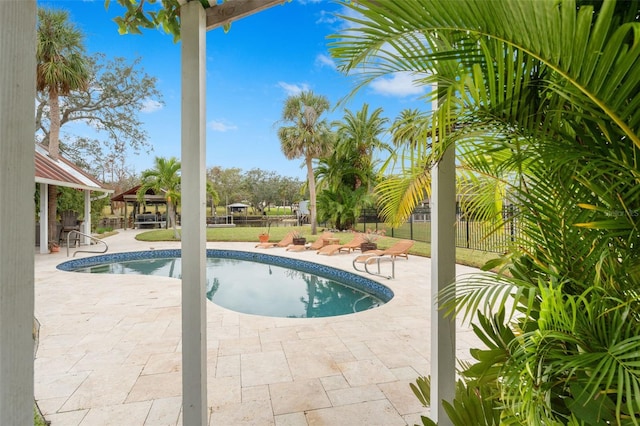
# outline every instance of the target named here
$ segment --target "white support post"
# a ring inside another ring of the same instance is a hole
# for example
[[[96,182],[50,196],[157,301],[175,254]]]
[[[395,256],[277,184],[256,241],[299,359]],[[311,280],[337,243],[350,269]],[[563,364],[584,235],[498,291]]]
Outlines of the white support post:
[[[34,122],[36,29],[36,0],[24,0],[20,1],[0,1],[0,87],[0,227],[0,322],[0,425],[33,425],[34,387],[34,343],[33,339],[34,309],[35,204],[33,197],[35,169],[34,156]]]
[[[84,219],[83,226],[84,228],[79,231],[91,236],[91,229],[92,225],[91,220],[91,190],[84,190]],[[84,245],[89,245],[91,242],[90,238],[82,236],[80,240]]]
[[[39,253],[44,254],[49,253],[48,244],[48,185],[44,183],[39,183],[40,193],[40,211],[39,216],[40,228],[39,232],[40,236],[40,246]]]
[[[199,1],[191,1],[181,6],[182,74],[182,151],[181,172],[182,206],[182,328],[183,425],[191,426],[205,426],[208,422],[207,396],[206,343],[206,216],[205,179],[205,79],[206,63],[205,12]]]
[[[432,298],[431,317],[431,413],[430,418],[440,426],[447,426],[452,425],[442,405],[443,400],[451,402],[455,394],[455,372],[456,360],[455,321],[454,317],[444,318],[444,314],[437,302],[437,294],[455,280],[455,211],[456,205],[455,182],[455,153],[454,146],[449,146],[439,162],[432,170],[431,217],[431,232],[432,236],[431,249],[431,294]]]

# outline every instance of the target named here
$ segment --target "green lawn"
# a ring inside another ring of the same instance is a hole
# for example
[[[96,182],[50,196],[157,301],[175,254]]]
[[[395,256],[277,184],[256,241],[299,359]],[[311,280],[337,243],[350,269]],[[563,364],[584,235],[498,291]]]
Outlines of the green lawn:
[[[207,241],[218,241],[239,242],[243,241],[258,242],[258,234],[265,228],[236,227],[234,228],[207,228]],[[457,263],[481,268],[487,261],[499,257],[496,253],[460,248],[456,248]],[[319,236],[321,228],[316,236],[311,235],[309,226],[300,227],[270,227],[270,241],[277,242],[284,238],[289,231],[298,230],[309,242],[315,241]],[[167,230],[152,230],[139,234],[136,238],[142,241],[175,241],[173,229]],[[429,257],[431,253],[431,248],[429,243],[417,241],[409,253],[418,256]],[[400,239],[386,236],[377,241],[379,248],[387,248]],[[336,233],[335,236],[340,238],[340,244],[351,240],[351,233]]]

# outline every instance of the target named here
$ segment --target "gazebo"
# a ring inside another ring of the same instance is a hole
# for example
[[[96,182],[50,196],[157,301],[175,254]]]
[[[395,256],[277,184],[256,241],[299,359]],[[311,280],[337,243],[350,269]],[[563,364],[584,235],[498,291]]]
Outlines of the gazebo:
[[[147,190],[144,195],[143,202],[140,203],[137,193],[142,185],[136,185],[128,190],[119,194],[115,195],[111,198],[112,202],[124,202],[124,229],[127,229],[128,225],[128,220],[127,215],[129,202],[133,204],[133,214],[140,213],[139,209],[141,204],[149,205],[155,205],[155,213],[159,212],[157,206],[163,203],[166,207],[167,201],[164,194],[157,194],[151,189]],[[132,222],[131,227],[134,226]]]

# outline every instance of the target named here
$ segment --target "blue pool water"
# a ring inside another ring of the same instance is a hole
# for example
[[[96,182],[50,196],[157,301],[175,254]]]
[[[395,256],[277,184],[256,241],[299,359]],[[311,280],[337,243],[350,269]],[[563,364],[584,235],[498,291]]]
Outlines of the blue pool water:
[[[374,308],[385,303],[393,297],[391,290],[381,284],[358,275],[310,262],[264,254],[223,250],[207,250],[207,297],[213,302],[223,307],[239,312],[264,316],[304,318],[343,315]],[[154,251],[113,254],[73,260],[57,266],[60,270],[96,273],[154,275],[181,278],[180,250],[158,250]]]

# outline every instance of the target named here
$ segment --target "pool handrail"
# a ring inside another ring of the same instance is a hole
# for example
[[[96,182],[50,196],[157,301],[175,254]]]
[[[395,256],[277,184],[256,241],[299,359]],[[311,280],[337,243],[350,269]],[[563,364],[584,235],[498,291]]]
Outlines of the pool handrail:
[[[81,232],[77,230],[71,230],[67,235],[67,257],[69,257],[70,238],[72,234],[77,233],[78,235],[86,237],[97,243],[104,244],[105,247],[103,251],[85,250],[76,250],[73,255],[74,258],[78,252],[95,253],[105,253],[108,251],[108,247],[107,243],[103,240],[93,236]]]

